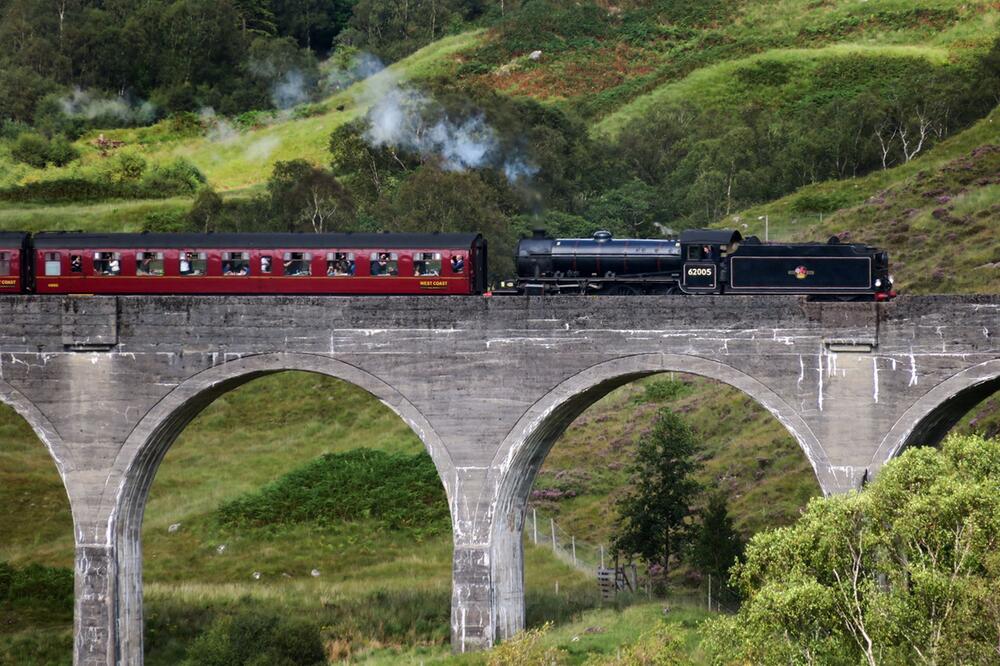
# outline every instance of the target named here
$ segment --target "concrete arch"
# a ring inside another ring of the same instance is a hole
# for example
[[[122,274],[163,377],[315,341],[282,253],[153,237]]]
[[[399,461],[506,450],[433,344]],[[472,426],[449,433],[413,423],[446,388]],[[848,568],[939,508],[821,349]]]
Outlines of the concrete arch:
[[[447,450],[435,431],[412,403],[387,383],[367,372],[347,363],[326,356],[304,353],[272,353],[241,357],[199,372],[177,386],[144,416],[129,436],[117,457],[114,468],[120,472],[118,488],[106,490],[102,503],[109,517],[108,534],[114,534],[118,579],[115,593],[118,622],[117,663],[141,664],[143,652],[142,573],[141,529],[147,499],[159,465],[176,438],[201,411],[220,396],[256,378],[283,371],[303,371],[330,376],[353,384],[372,394],[402,418],[420,438],[434,461],[447,494],[451,492],[445,480],[451,478],[453,466]]]
[[[822,488],[829,472],[828,458],[821,443],[808,425],[788,403],[762,382],[730,366],[700,357],[675,354],[651,353],[623,357],[596,364],[563,381],[549,391],[526,412],[507,436],[491,465],[492,482],[485,487],[494,489],[495,497],[481,499],[479,506],[485,512],[492,505],[495,509],[493,514],[479,516],[491,528],[490,541],[493,547],[492,576],[494,583],[493,615],[495,640],[507,637],[524,628],[524,617],[522,531],[528,495],[538,472],[554,443],[573,420],[591,405],[614,389],[642,377],[669,371],[689,373],[717,380],[738,389],[752,398],[770,412],[795,438],[811,463]]]
[[[906,447],[917,444],[937,445],[967,412],[977,404],[1000,389],[1000,359],[993,359],[958,372],[925,393],[899,418],[881,442],[872,459],[871,472],[875,473],[887,462],[901,453]]]

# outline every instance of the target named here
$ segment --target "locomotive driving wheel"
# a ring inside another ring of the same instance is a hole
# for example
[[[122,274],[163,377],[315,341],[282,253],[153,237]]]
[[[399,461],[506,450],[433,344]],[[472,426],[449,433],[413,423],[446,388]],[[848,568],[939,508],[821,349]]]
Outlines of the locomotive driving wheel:
[[[617,295],[621,296],[628,295],[638,295],[639,291],[634,287],[624,284],[610,286],[605,293],[609,295]]]

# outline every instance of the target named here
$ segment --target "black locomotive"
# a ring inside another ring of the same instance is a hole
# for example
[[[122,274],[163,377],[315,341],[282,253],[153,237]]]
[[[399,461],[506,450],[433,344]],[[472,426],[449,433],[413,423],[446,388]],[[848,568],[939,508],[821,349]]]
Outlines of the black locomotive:
[[[519,241],[516,252],[519,291],[530,294],[566,293],[617,294],[793,294],[833,300],[887,300],[895,296],[886,252],[868,245],[842,243],[834,236],[826,243],[762,243],[755,235],[744,239],[738,231],[694,229],[682,232],[678,239],[614,239],[608,231],[601,231],[586,239],[554,239],[538,229],[532,238]]]

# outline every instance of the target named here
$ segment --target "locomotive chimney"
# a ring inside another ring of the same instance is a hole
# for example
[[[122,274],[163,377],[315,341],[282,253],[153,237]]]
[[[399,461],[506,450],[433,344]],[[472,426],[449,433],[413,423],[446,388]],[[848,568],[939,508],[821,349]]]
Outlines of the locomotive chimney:
[[[543,239],[547,238],[547,234],[545,229],[541,228],[534,228],[533,231],[533,239]]]

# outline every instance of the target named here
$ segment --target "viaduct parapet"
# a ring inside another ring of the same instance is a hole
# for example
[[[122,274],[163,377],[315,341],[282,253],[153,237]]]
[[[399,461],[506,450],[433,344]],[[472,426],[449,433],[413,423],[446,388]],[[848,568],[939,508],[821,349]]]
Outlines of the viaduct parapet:
[[[84,666],[142,663],[142,556],[140,532],[146,500],[160,461],[183,428],[213,399],[258,376],[286,370],[312,371],[361,386],[395,411],[418,434],[435,462],[450,503],[454,535],[452,644],[456,652],[483,649],[524,627],[522,527],[533,478],[556,439],[577,415],[617,386],[650,374],[673,370],[713,378],[745,392],[775,416],[799,442],[826,494],[857,488],[909,444],[934,444],[970,407],[1000,387],[1000,296],[900,298],[891,303],[808,303],[796,297],[100,297],[25,297],[0,298],[0,398],[25,418],[48,449],[65,484],[73,513],[76,549],[75,663]]]

